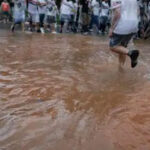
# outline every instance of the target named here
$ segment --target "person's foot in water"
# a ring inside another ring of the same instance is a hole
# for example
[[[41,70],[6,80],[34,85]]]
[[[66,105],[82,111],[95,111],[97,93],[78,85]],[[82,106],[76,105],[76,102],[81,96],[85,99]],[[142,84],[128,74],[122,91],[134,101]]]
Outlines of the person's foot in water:
[[[131,67],[134,68],[137,66],[138,62],[139,50],[130,50],[128,53],[128,55],[131,59]]]

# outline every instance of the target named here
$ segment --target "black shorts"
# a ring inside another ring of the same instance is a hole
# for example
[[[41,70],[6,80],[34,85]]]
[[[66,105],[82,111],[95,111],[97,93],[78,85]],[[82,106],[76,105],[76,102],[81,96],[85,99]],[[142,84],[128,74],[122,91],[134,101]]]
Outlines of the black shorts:
[[[121,35],[119,34],[113,33],[112,37],[110,39],[110,45],[109,43],[110,47],[119,46],[127,47],[129,42],[130,42],[130,41],[135,34],[133,33],[125,35]]]
[[[3,11],[3,15],[7,16],[8,17],[9,16],[9,12],[7,11]]]
[[[55,16],[47,16],[46,21],[46,23],[51,24],[51,23],[55,23],[56,21],[55,20]]]

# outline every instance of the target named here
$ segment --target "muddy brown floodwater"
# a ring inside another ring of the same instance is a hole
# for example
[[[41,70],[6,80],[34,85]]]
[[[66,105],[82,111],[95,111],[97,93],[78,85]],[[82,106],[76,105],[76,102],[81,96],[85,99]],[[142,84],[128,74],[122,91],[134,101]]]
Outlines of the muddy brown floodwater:
[[[39,34],[26,34],[18,33],[12,34],[5,30],[1,30],[0,33],[0,150],[150,150],[150,59],[150,46],[149,41],[137,41],[137,47],[141,49],[141,53],[138,67],[131,70],[128,58],[124,71],[118,71],[118,67],[117,57],[112,54],[108,49],[108,39],[104,37],[97,37],[77,35],[47,35],[43,36]]]

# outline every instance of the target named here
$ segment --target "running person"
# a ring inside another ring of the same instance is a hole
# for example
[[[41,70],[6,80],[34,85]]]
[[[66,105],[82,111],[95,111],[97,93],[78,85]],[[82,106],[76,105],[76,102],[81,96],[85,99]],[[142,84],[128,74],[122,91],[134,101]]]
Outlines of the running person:
[[[129,42],[132,38],[135,33],[137,33],[138,29],[138,7],[137,0],[111,0],[112,10],[112,24],[109,32],[110,40],[110,50],[111,50],[116,53],[119,54],[119,60],[120,66],[121,68],[124,64],[126,59],[126,56],[129,56],[131,60],[131,66],[132,68],[136,67],[137,63],[137,60],[139,55],[139,51],[137,50],[129,50],[128,51],[127,46]]]

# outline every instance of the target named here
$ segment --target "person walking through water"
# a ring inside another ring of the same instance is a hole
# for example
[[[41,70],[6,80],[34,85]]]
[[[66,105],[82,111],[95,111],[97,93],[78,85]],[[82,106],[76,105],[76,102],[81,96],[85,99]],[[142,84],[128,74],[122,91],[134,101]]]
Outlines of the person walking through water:
[[[138,15],[138,7],[137,0],[111,0],[112,14],[112,22],[111,27],[109,32],[110,42],[110,50],[118,54],[119,56],[119,64],[122,69],[126,59],[126,56],[129,56],[131,60],[131,66],[132,68],[136,67],[136,66],[138,62],[139,50],[128,50],[127,45],[128,47],[128,44],[133,37],[136,32],[137,34],[138,28],[138,22],[139,24]]]

